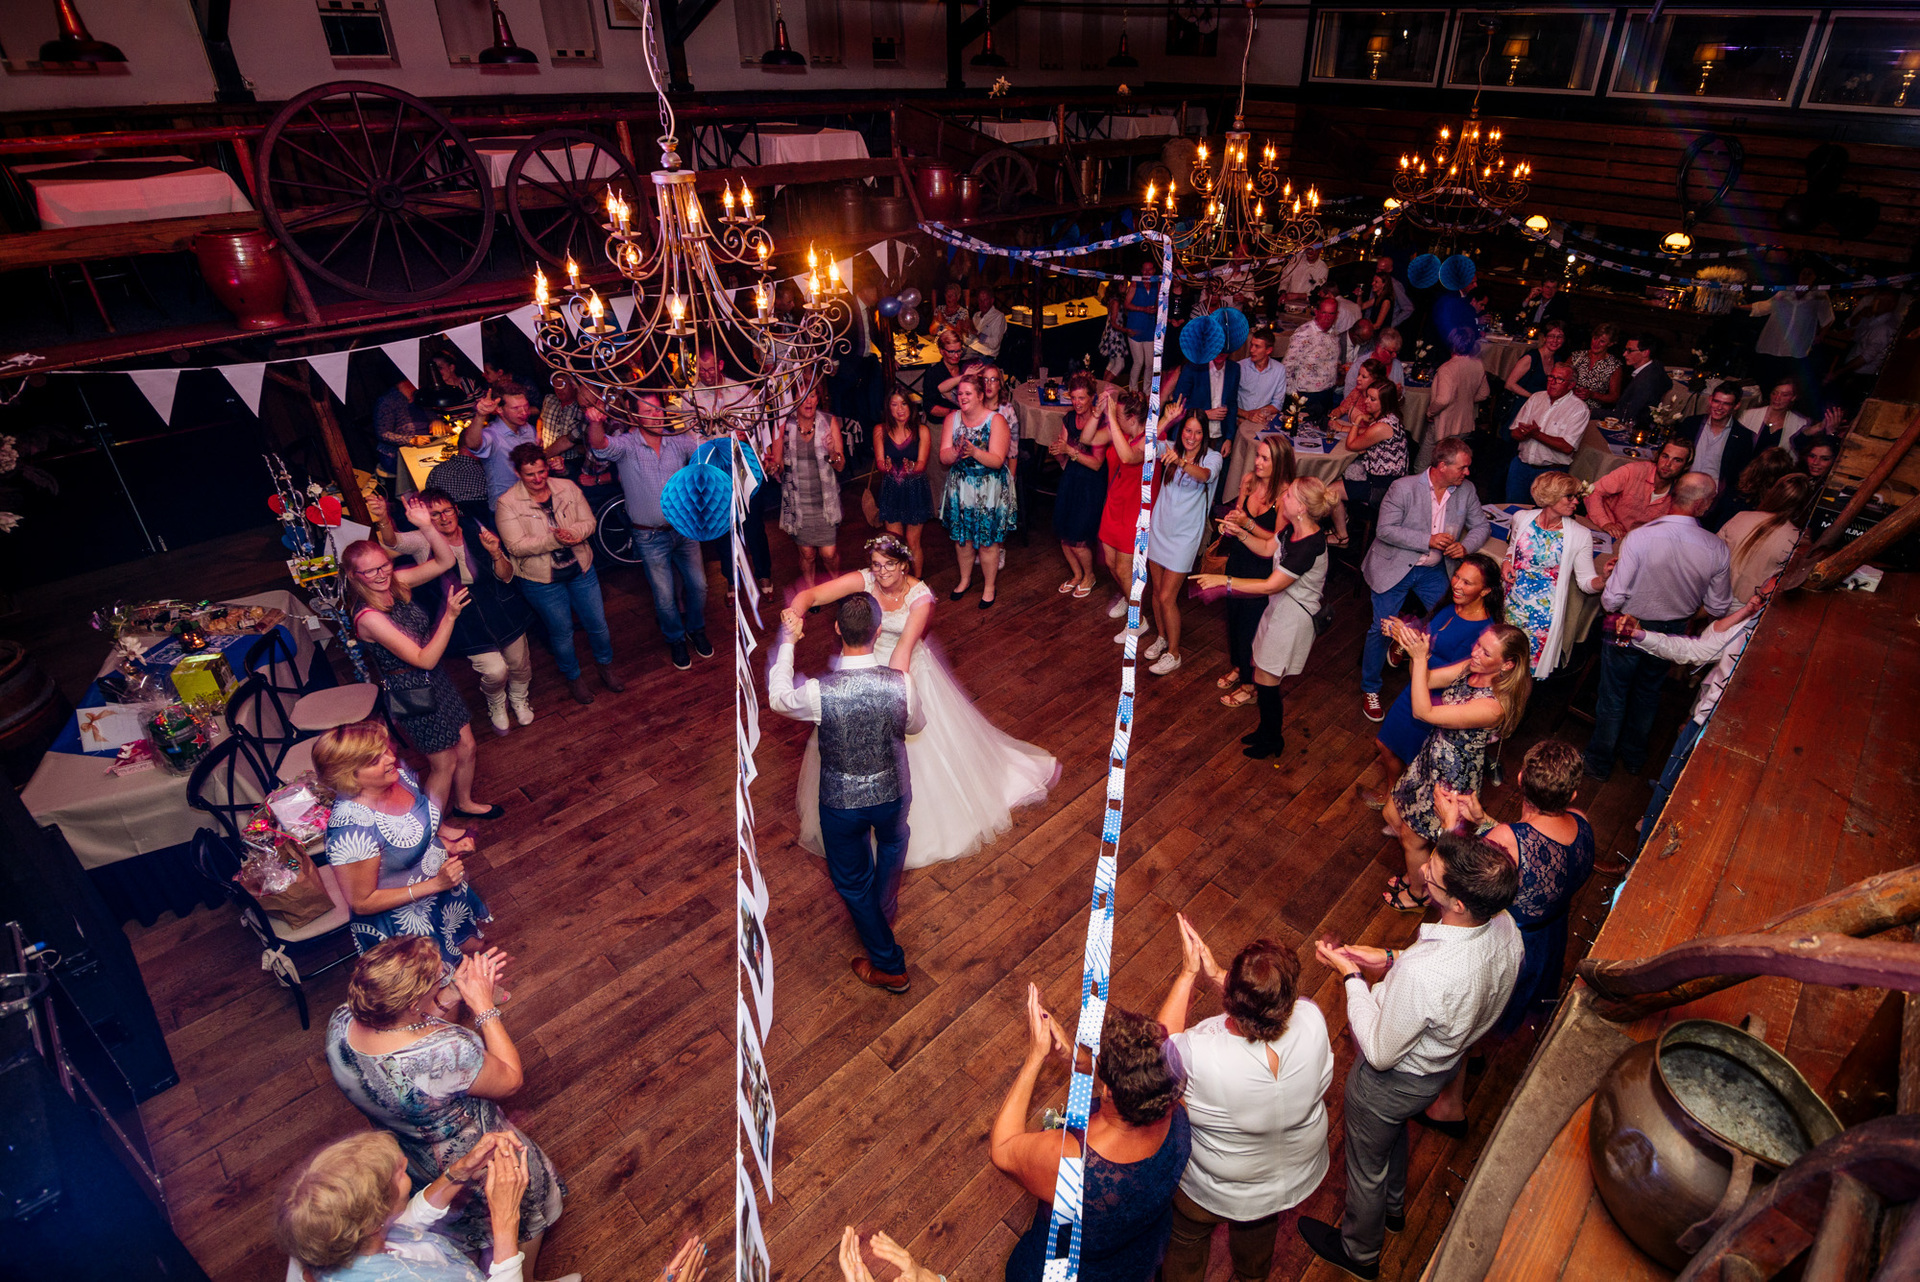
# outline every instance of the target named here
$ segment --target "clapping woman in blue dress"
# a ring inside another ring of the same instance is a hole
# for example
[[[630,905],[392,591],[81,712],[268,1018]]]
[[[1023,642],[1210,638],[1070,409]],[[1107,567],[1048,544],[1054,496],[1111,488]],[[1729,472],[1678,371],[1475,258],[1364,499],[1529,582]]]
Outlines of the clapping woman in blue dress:
[[[940,459],[949,469],[941,514],[959,559],[961,581],[948,597],[958,601],[970,588],[977,558],[983,581],[981,610],[995,603],[999,545],[1015,525],[1014,495],[1007,460],[1011,445],[1011,432],[1005,418],[985,405],[983,379],[976,373],[962,374],[954,388],[959,408],[949,415],[941,436]]]

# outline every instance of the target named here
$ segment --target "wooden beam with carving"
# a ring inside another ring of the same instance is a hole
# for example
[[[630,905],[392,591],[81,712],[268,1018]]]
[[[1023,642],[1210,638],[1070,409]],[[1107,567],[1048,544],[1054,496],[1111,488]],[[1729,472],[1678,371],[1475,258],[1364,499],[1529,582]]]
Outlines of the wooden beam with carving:
[[[1788,935],[1741,934],[1702,938],[1683,943],[1648,958],[1630,961],[1581,961],[1576,973],[1601,995],[1614,998],[1641,993],[1663,992],[1684,981],[1709,976],[1782,976],[1807,984],[1873,986],[1920,993],[1920,948],[1910,943],[1861,940],[1838,934],[1803,933]]]

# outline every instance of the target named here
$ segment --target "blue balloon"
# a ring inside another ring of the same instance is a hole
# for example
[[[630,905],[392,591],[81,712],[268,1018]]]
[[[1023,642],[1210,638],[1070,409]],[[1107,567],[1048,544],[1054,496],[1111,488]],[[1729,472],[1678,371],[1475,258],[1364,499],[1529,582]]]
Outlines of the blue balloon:
[[[1408,282],[1418,289],[1430,288],[1439,281],[1441,269],[1441,261],[1432,253],[1423,253],[1411,260],[1407,268]]]
[[[1457,254],[1448,258],[1441,265],[1439,272],[1439,280],[1443,287],[1451,291],[1458,291],[1471,285],[1475,278],[1476,268],[1472,258],[1463,254]]]
[[[878,311],[883,317],[892,318],[898,314],[904,305],[897,296],[890,296],[881,300],[878,305]]]
[[[1189,320],[1180,332],[1179,343],[1182,352],[1191,363],[1203,364],[1211,361],[1225,349],[1225,333],[1214,313]]]
[[[1250,322],[1239,309],[1232,307],[1222,307],[1211,314],[1222,325],[1224,336],[1224,351],[1238,351],[1248,340],[1250,333]]]
[[[662,488],[661,505],[669,523],[683,536],[699,542],[724,537],[731,530],[733,509],[730,474],[710,464],[696,463],[677,471]]]

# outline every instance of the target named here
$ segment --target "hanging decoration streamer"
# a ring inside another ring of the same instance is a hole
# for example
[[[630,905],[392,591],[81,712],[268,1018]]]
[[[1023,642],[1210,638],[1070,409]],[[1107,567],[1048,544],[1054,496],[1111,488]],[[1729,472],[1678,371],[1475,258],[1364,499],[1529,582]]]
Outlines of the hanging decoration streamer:
[[[1158,458],[1159,385],[1172,282],[1170,238],[1159,232],[1135,233],[1098,243],[1066,249],[1030,250],[999,247],[953,232],[940,224],[922,224],[920,229],[937,238],[985,254],[1032,263],[1048,271],[1073,275],[1099,275],[1057,265],[1051,259],[1137,244],[1150,244],[1161,260],[1144,443],[1145,455],[1141,472],[1141,508],[1137,519],[1119,697],[1110,752],[1106,802],[1083,956],[1082,994],[1062,1140],[1063,1147],[1054,1194],[1043,1282],[1076,1282],[1083,1242],[1084,1151],[1070,1158],[1063,1150],[1067,1131],[1085,1133],[1090,1118],[1094,1080],[1109,993],[1119,842],[1122,828],[1126,763],[1134,718],[1138,643],[1152,509],[1152,481]],[[1087,1067],[1082,1071],[1080,1049],[1087,1051]]]

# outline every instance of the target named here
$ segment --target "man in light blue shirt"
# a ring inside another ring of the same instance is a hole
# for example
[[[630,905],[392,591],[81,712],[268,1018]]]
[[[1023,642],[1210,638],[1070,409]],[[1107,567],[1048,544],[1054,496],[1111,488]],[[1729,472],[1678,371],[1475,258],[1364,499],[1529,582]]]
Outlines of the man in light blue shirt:
[[[605,430],[605,415],[595,410],[587,413],[588,443],[595,458],[613,464],[620,480],[634,549],[641,557],[653,597],[655,614],[675,668],[685,670],[691,666],[689,647],[703,659],[715,653],[705,633],[704,609],[708,590],[698,542],[673,529],[662,510],[661,497],[668,479],[692,462],[698,441],[693,433],[666,434],[665,413],[657,396],[648,393],[640,399],[640,422],[636,428],[610,437]]]
[[[1271,330],[1263,328],[1252,331],[1248,341],[1248,355],[1239,361],[1238,422],[1252,427],[1256,435],[1282,411],[1287,391],[1285,364],[1272,359],[1276,339]]]
[[[462,444],[467,451],[482,461],[486,475],[487,502],[490,509],[496,505],[499,498],[519,480],[509,461],[512,450],[520,444],[541,442],[526,390],[515,384],[508,384],[498,392],[483,395],[475,402],[473,418],[462,433]]]

